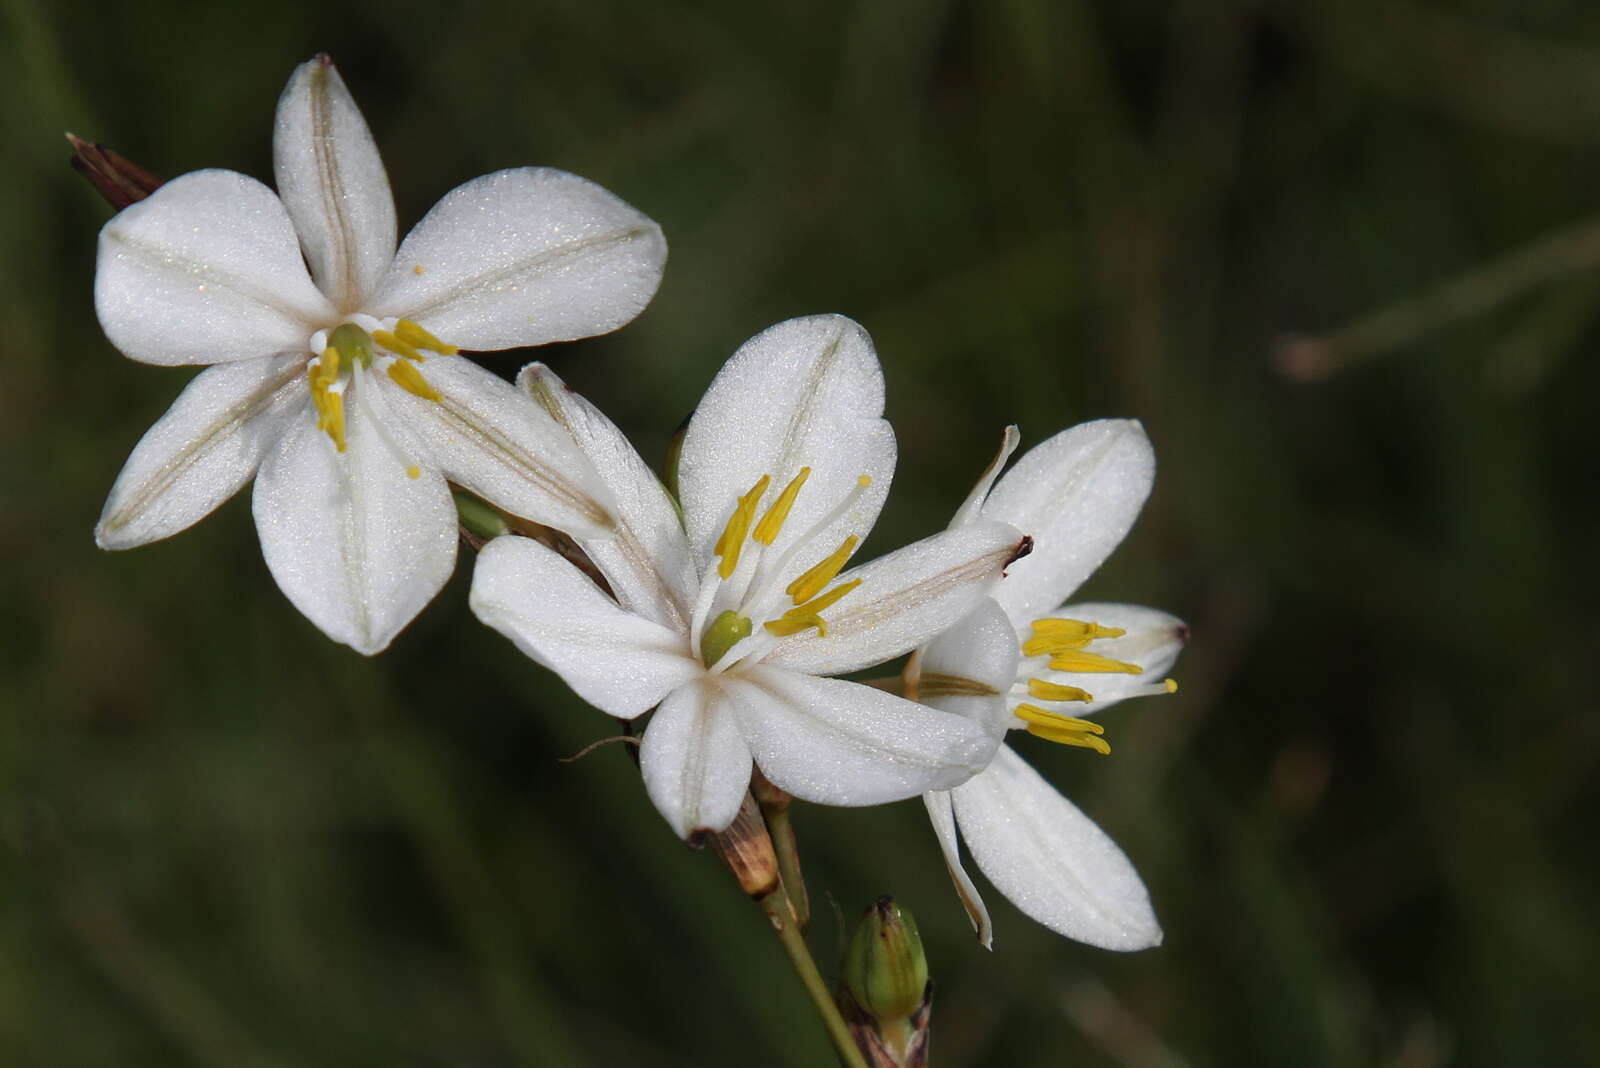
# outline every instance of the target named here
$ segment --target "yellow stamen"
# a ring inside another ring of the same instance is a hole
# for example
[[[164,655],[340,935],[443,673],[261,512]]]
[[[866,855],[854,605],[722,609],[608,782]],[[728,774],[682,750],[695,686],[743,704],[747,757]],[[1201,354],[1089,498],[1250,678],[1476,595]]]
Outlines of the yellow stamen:
[[[323,352],[318,362],[318,366],[312,370],[312,380],[313,388],[319,387],[325,389],[336,381],[339,375],[341,358],[337,347],[330,345]]]
[[[1052,657],[1049,663],[1050,669],[1066,672],[1142,674],[1143,668],[1138,665],[1087,652],[1068,650],[1062,650]]]
[[[389,365],[387,372],[390,378],[404,390],[423,399],[436,402],[443,398],[411,363],[394,362]]]
[[[1175,679],[1167,678],[1169,679],[1164,680],[1163,685],[1167,693],[1171,694],[1178,692],[1178,685]]]
[[[1023,655],[1031,657],[1084,649],[1095,639],[1120,637],[1125,634],[1123,630],[1070,619],[1039,619],[1031,624],[1033,636],[1022,643]]]
[[[801,467],[799,472],[784,489],[777,500],[763,517],[752,536],[755,541],[770,546],[776,539],[801,488],[811,473],[811,467]]]
[[[455,355],[459,351],[456,346],[445,343],[414,322],[402,319],[396,323],[395,333],[399,338],[415,348],[426,349],[442,355]]]
[[[342,394],[323,390],[318,405],[321,416],[318,426],[330,435],[339,453],[347,450],[346,431]]]
[[[1059,715],[1023,702],[1012,711],[1016,716],[1027,723],[1029,733],[1053,742],[1091,749],[1103,755],[1110,754],[1110,745],[1101,737],[1105,730],[1100,724],[1084,719]]]
[[[827,637],[827,623],[820,617],[820,612],[830,607],[862,583],[862,579],[856,579],[839,586],[815,598],[788,610],[779,619],[765,622],[764,626],[769,632],[781,637],[801,632],[813,626],[817,628],[820,637]]]
[[[714,555],[720,557],[718,573],[722,579],[728,579],[735,571],[756,508],[770,483],[770,476],[764,474],[746,495],[740,498],[722,534],[714,548]]]
[[[796,606],[811,599],[836,577],[850,557],[859,541],[858,535],[849,535],[837,550],[798,577],[785,588]]]
[[[1068,701],[1087,702],[1094,700],[1090,693],[1078,687],[1056,684],[1034,678],[1029,680],[1028,687],[1030,695],[1041,700],[1064,702]]]
[[[377,330],[372,333],[372,340],[387,350],[405,358],[417,362],[425,362],[425,358],[414,346],[389,331]]]

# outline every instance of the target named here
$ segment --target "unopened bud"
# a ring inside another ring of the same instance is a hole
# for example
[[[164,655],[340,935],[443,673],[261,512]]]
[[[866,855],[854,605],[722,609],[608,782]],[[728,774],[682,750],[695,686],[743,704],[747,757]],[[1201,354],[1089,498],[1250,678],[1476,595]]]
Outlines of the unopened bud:
[[[905,1019],[916,1013],[922,1005],[929,977],[927,964],[917,927],[911,913],[888,896],[883,896],[869,908],[856,929],[846,950],[843,981],[859,1007],[880,1021]]]

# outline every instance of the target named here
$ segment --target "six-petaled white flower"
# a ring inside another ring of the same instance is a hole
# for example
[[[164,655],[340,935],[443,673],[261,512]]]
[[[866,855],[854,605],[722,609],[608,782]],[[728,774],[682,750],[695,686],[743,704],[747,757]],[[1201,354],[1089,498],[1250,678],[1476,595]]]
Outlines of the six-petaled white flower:
[[[1153,451],[1141,426],[1133,421],[1103,420],[1072,427],[1031,450],[996,484],[994,480],[1017,443],[1016,429],[1008,427],[1004,445],[952,522],[953,531],[975,522],[1004,520],[1035,538],[1032,554],[1016,563],[993,596],[953,629],[938,638],[907,666],[907,688],[930,705],[994,725],[998,732],[1021,729],[1048,740],[1109,752],[1098,725],[1082,716],[1129,697],[1172,692],[1172,681],[1155,682],[1174,662],[1188,634],[1180,620],[1157,610],[1121,604],[1062,604],[1126,536],[1150,491],[1154,471]],[[956,827],[980,869],[1021,910],[1060,934],[1107,949],[1136,950],[1159,944],[1162,934],[1143,883],[1117,844],[1005,745],[1000,745],[987,769],[952,790],[926,793],[924,799],[957,889],[985,947],[993,943],[989,914],[960,861]]]
[[[113,218],[102,231],[95,294],[100,320],[111,343],[132,359],[164,365],[217,365],[200,373],[136,447],[112,489],[95,534],[103,548],[127,548],[171,535],[206,515],[255,476],[254,512],[266,562],[289,599],[328,635],[365,653],[379,652],[439,589],[452,570],[457,538],[448,478],[517,515],[593,536],[611,527],[611,501],[587,461],[563,433],[509,384],[454,353],[542,344],[608,332],[637,316],[659,285],[666,245],[656,224],[599,186],[561,171],[527,167],[483,176],[448,193],[399,246],[389,182],[367,126],[331,62],[320,56],[296,69],[278,104],[274,149],[278,193],[238,173],[211,169],[181,176]]]
[[[869,805],[949,788],[988,764],[999,738],[988,724],[923,706],[863,684],[826,677],[882,663],[923,644],[971,612],[1027,543],[1006,523],[980,518],[844,572],[844,566],[880,511],[894,467],[895,441],[883,418],[883,376],[865,331],[842,316],[817,316],[780,323],[747,342],[722,368],[687,427],[676,468],[681,510],[613,424],[541,365],[528,367],[518,382],[566,428],[606,481],[617,504],[618,532],[613,540],[577,539],[609,583],[609,594],[556,552],[526,538],[498,537],[479,554],[470,597],[475,612],[599,709],[625,720],[656,708],[642,738],[640,765],[650,797],[681,837],[726,828],[740,805],[755,764],[772,783],[803,799],[834,805]]]

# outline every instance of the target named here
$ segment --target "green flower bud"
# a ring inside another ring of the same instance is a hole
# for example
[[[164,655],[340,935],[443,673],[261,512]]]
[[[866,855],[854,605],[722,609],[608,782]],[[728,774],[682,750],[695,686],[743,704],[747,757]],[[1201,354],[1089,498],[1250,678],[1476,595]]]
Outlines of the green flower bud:
[[[885,895],[868,909],[853,934],[845,953],[843,977],[849,993],[863,1010],[879,1020],[897,1020],[911,1017],[922,1005],[929,977],[927,965],[917,927],[912,914]]]

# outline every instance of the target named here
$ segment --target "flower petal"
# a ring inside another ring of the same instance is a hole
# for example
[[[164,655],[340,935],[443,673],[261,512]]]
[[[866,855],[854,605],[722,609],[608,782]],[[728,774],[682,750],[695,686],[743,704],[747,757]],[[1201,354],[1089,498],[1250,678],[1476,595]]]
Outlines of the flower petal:
[[[363,116],[330,59],[323,54],[297,67],[278,102],[274,143],[275,176],[279,193],[292,220],[317,284],[343,314],[358,311],[390,268],[398,236],[394,204],[383,163]]]
[[[881,509],[893,474],[896,450],[892,429],[882,418],[885,383],[868,334],[856,323],[839,315],[819,315],[780,322],[749,340],[724,364],[695,412],[684,439],[678,471],[678,483],[689,541],[702,572],[739,496],[746,493],[764,474],[773,477],[768,502],[806,465],[813,469],[769,553],[780,553],[837,507],[864,474],[873,481],[850,510],[814,534],[812,558],[797,560],[796,574],[831,553],[848,534],[866,535]]]
[[[977,519],[1001,471],[1020,443],[1020,433],[1016,425],[1008,425],[1003,431],[1001,444],[996,454],[982,472],[972,489],[951,520],[950,527],[965,525]]]
[[[218,365],[203,371],[192,380],[169,409],[138,442],[112,488],[95,533],[97,544],[106,549],[124,549],[158,540],[189,527],[228,499],[255,475],[264,454],[281,435],[290,416],[308,397],[302,375],[304,356],[295,354]]]
[[[1147,695],[1151,686],[1160,686],[1187,642],[1189,629],[1183,621],[1161,610],[1132,605],[1103,603],[1078,603],[1063,606],[1050,614],[1054,616],[1092,622],[1126,631],[1123,637],[1096,640],[1090,649],[1093,653],[1140,666],[1143,674],[1044,672],[1039,677],[1043,680],[1077,687],[1094,695],[1094,701],[1072,707],[1073,715],[1083,716],[1111,706],[1128,697]]]
[[[318,429],[307,405],[267,455],[257,478],[253,507],[263,552],[275,580],[298,609],[332,638],[368,655],[382,651],[440,589],[453,569],[457,538],[454,506],[443,477],[427,467],[411,479],[367,410],[347,412],[347,452],[337,453],[328,435]]]
[[[230,171],[206,170],[180,176],[113,217],[100,232],[95,288],[96,311],[109,340],[127,357],[154,365],[212,364],[291,351],[304,352],[313,324],[327,322],[335,313],[308,276],[289,217],[272,191],[253,179]]]
[[[606,576],[619,602],[627,609],[686,634],[697,583],[678,511],[658,478],[615,425],[586,399],[569,389],[556,374],[540,362],[525,366],[516,384],[566,430],[611,492],[617,523],[614,538],[584,540],[583,548]]]
[[[973,925],[979,941],[986,949],[992,949],[992,923],[980,894],[961,862],[951,791],[924,793],[923,799],[956,891]]]
[[[1016,564],[996,598],[1020,626],[1064,601],[1100,564],[1127,534],[1150,491],[1154,475],[1154,453],[1141,425],[1133,420],[1096,420],[1067,429],[1028,451],[995,487],[982,511],[983,517],[1007,521],[1035,539],[1033,554]]]
[[[741,737],[735,717],[713,682],[707,680],[676,689],[665,699],[647,726],[640,750],[640,768],[649,796],[680,837],[688,839],[702,831],[723,831],[732,821],[751,782],[752,754]]]
[[[827,624],[826,636],[813,629],[782,639],[762,661],[809,674],[840,674],[881,663],[931,640],[970,612],[981,598],[1012,581],[1000,582],[1004,569],[1015,556],[1023,537],[1004,523],[984,520],[934,535],[840,575],[837,584],[861,579],[861,585],[823,614]]]
[[[1162,934],[1143,883],[1120,848],[1089,819],[1008,748],[1002,746],[988,770],[953,790],[954,811],[969,853],[991,882],[1022,911],[1054,931],[1076,940],[1110,950],[1138,950],[1161,944]]]
[[[741,731],[764,775],[780,788],[800,798],[822,804],[856,806],[884,803],[954,786],[986,766],[999,740],[981,724],[917,704],[860,683],[809,676],[762,665],[723,676],[725,690],[737,710]]]
[[[521,168],[485,175],[450,191],[406,237],[374,303],[373,315],[411,318],[443,340],[466,349],[491,350],[544,344],[610,332],[635,318],[658,288],[666,256],[666,242],[655,222],[593,182],[561,171],[545,168]]]
[[[1016,677],[1020,653],[1016,632],[1004,612],[992,598],[985,598],[969,615],[937,637],[922,651],[917,676],[917,701],[976,721],[1003,735],[1015,719],[1009,713],[1006,698]]]
[[[529,538],[506,536],[493,539],[478,553],[469,602],[478,619],[511,639],[524,654],[557,673],[584,700],[617,718],[633,718],[662,701],[668,693],[704,673],[681,634],[619,607],[588,578],[556,552]]]
[[[383,378],[386,402],[426,444],[446,477],[507,511],[579,536],[610,537],[614,528],[611,495],[575,442],[537,405],[505,380],[461,357],[435,355],[422,364],[421,373],[441,398],[434,402],[414,395]]]

